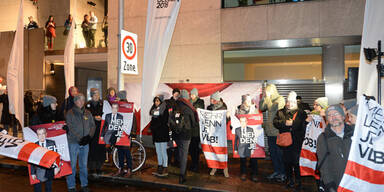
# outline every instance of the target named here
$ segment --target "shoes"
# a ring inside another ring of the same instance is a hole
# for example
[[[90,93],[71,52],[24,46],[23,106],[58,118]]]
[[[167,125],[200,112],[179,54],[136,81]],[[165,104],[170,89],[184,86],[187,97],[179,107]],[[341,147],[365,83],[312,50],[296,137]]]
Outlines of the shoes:
[[[246,174],[241,174],[240,179],[243,181],[247,180],[246,179]]]
[[[131,169],[128,169],[124,171],[124,175],[122,175],[126,178],[130,178],[132,176]]]
[[[286,179],[286,176],[284,174],[280,174],[276,176],[275,179],[277,182],[281,183],[285,183]]]
[[[190,170],[193,172],[198,173],[199,171],[198,167],[197,166],[193,166],[193,168],[192,166]]]
[[[186,182],[186,179],[184,175],[180,175],[179,178],[179,184],[182,184]]]
[[[293,178],[289,178],[288,180],[287,178],[287,188],[294,188],[295,186],[295,182],[294,184]]]
[[[276,172],[273,173],[266,177],[267,180],[271,181],[277,178],[277,176],[278,176],[280,175]]]
[[[162,174],[158,176],[163,177],[169,176],[168,175],[167,167],[163,167]]]
[[[164,168],[160,165],[158,165],[156,172],[152,172],[153,175],[158,176],[162,175],[163,169]]]
[[[222,171],[224,172],[224,175],[227,179],[229,177],[228,168],[226,168]]]
[[[252,175],[251,180],[254,182],[258,182],[259,181],[256,175]]]
[[[124,173],[121,169],[117,169],[119,170],[115,173],[110,176],[116,177],[119,177],[124,175]]]
[[[214,176],[217,170],[216,168],[212,168],[211,172],[210,173],[211,176]]]
[[[72,189],[68,189],[68,192],[76,192],[76,189],[74,188]]]
[[[89,186],[84,186],[86,187],[82,187],[80,191],[83,192],[90,192],[89,188],[87,187]]]

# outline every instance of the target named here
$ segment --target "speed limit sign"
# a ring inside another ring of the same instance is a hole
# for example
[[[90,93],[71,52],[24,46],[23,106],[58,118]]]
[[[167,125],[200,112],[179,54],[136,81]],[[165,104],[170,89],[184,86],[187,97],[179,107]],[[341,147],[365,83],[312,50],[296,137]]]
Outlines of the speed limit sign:
[[[120,55],[121,59],[120,72],[124,74],[138,74],[137,61],[137,54],[138,56],[137,49],[137,35],[133,33],[123,30],[121,30],[121,53]]]

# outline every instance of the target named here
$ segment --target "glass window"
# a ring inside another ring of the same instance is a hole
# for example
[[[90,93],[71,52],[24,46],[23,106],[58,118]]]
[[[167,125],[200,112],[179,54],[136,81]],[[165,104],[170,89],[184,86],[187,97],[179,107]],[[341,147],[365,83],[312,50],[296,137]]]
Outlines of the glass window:
[[[314,80],[318,80],[322,79],[322,47],[307,47],[305,48],[291,48],[269,49],[244,50],[224,51],[223,55],[223,71],[224,81],[258,80],[279,80],[286,79],[307,80],[309,79]]]

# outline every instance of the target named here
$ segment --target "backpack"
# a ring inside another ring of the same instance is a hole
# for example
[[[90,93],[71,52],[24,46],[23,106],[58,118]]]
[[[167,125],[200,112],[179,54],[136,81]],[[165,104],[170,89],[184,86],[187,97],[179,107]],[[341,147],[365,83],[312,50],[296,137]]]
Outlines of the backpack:
[[[169,127],[170,127],[172,132],[178,134],[179,134],[183,131],[185,123],[184,117],[183,113],[182,113],[178,111],[172,111],[171,113],[170,111],[169,121],[170,123]]]

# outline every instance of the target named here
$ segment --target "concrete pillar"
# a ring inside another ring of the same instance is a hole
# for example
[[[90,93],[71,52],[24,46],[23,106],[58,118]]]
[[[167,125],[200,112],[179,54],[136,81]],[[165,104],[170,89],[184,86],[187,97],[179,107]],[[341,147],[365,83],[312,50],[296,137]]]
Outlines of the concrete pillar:
[[[344,44],[335,44],[333,45],[327,45],[323,46],[322,60],[322,64],[323,78],[325,81],[325,94],[329,100],[329,104],[336,104],[343,100],[343,93],[344,71]]]

